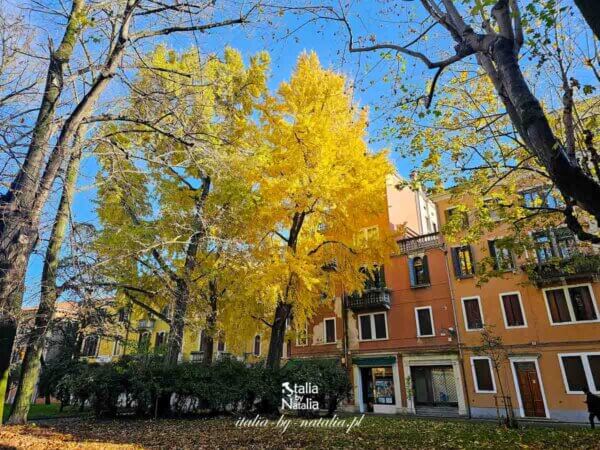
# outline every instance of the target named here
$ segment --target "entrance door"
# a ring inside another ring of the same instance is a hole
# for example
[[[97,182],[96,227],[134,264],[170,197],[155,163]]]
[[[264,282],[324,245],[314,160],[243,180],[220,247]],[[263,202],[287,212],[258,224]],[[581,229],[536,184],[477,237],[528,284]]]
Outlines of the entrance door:
[[[517,376],[518,384],[524,415],[527,417],[546,417],[545,406],[537,371],[536,366],[534,362],[513,362]]]
[[[360,368],[362,388],[362,400],[365,407],[366,412],[373,412],[374,401],[373,388],[373,383],[372,368]]]

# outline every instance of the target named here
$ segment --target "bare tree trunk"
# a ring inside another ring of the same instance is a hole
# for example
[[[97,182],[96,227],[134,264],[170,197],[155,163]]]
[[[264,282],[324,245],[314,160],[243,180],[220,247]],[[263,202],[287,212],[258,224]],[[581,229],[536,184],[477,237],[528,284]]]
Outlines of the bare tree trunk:
[[[36,315],[33,329],[29,335],[21,370],[18,386],[8,423],[13,424],[22,424],[26,423],[32,396],[39,377],[41,360],[47,330],[53,316],[57,297],[56,282],[60,254],[70,217],[70,210],[75,189],[81,155],[81,150],[77,149],[71,158],[66,173],[63,190],[45,257],[41,286],[41,298]]]
[[[18,288],[20,281],[24,276],[29,257],[37,241],[38,228],[36,216],[40,213],[32,210],[49,141],[52,134],[57,105],[64,86],[63,74],[72,56],[75,43],[81,31],[81,20],[84,9],[84,0],[74,0],[62,40],[58,48],[51,53],[44,92],[25,161],[8,190],[0,200],[0,314],[11,308],[8,303],[14,290]]]
[[[600,39],[600,6],[596,0],[575,0],[575,4],[580,10],[583,16],[595,35],[597,39]]]
[[[285,338],[286,326],[286,322],[291,313],[292,307],[291,305],[280,301],[277,306],[275,313],[275,317],[271,329],[271,334],[269,344],[269,349],[266,361],[266,368],[276,369],[279,368],[281,359],[283,354],[283,347]]]
[[[38,172],[42,170],[43,158],[47,143],[34,148],[30,146],[25,164],[26,170],[22,169],[7,193],[0,201],[0,313],[5,316],[8,311],[20,308],[20,304],[11,304],[11,300],[21,297],[10,294],[23,282],[29,259],[37,241],[41,212],[49,196],[59,170],[72,151],[72,142],[79,127],[85,118],[94,108],[98,99],[116,72],[125,50],[129,37],[129,28],[137,1],[130,0],[125,7],[118,36],[106,61],[91,87],[66,120],[40,177]],[[76,31],[80,31],[84,5],[83,0],[77,0],[73,3],[80,6],[71,13],[63,41],[65,48],[59,55],[58,61],[65,59],[63,52],[70,58],[77,35]],[[50,138],[50,122],[54,119],[53,115],[48,121],[48,127],[39,132],[44,136]],[[57,78],[49,77],[52,83],[62,83],[62,71]],[[34,129],[34,135],[38,128],[39,122]],[[58,100],[59,91],[53,102]],[[37,141],[33,139],[32,144]]]

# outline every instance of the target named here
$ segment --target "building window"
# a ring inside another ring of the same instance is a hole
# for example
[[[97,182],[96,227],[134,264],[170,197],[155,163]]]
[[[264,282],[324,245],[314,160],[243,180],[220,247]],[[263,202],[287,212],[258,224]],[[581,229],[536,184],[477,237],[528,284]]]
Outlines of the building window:
[[[457,207],[453,207],[455,208],[450,208],[445,210],[446,224],[451,222],[455,225],[461,227],[462,229],[466,229],[469,223],[467,211],[460,211]]]
[[[540,186],[520,192],[523,198],[524,205],[529,208],[538,208],[542,207],[547,208],[556,208],[562,204],[562,202],[556,198],[552,190],[552,186]]]
[[[386,313],[381,313],[375,313],[359,315],[358,317],[359,321],[360,340],[366,341],[371,340],[388,339]]]
[[[254,345],[253,352],[254,356],[258,356],[257,357],[261,355],[261,339],[260,335],[256,335],[254,339]]]
[[[155,337],[155,350],[157,351],[162,349],[166,344],[166,334],[163,330],[163,332],[158,332]]]
[[[97,355],[99,340],[98,336],[89,336],[85,338],[81,354],[85,357],[93,357]]]
[[[426,255],[422,257],[417,257],[409,258],[409,271],[411,287],[415,287],[426,286],[430,284],[429,270],[428,265],[428,259]]]
[[[432,308],[430,306],[415,308],[415,312],[417,329],[417,336],[422,337],[428,337],[436,335],[435,334],[432,313]]]
[[[490,255],[494,261],[494,270],[506,271],[510,271],[515,269],[515,263],[513,255],[510,249],[499,240],[490,240],[488,244]]]
[[[596,352],[592,353],[558,354],[564,382],[567,393],[572,394],[582,394],[586,388],[595,393],[600,393],[600,353]]]
[[[148,351],[150,343],[150,332],[143,332],[139,334],[138,341],[138,352],[139,352],[143,353]]]
[[[572,232],[567,228],[561,228],[546,230],[533,233],[532,237],[538,263],[542,264],[553,258],[558,258],[565,259],[571,257],[576,250],[576,239]]]
[[[374,382],[374,395],[376,404],[389,405],[395,404],[395,394],[393,378],[393,371],[391,367],[372,368],[372,374]]]
[[[599,320],[595,301],[590,285],[582,285],[578,286],[569,286],[544,290],[551,324],[565,324],[579,322],[591,322]]]
[[[484,204],[489,214],[490,219],[493,221],[499,221],[501,217],[500,216],[500,210],[501,206],[499,198],[490,198],[484,200]]]
[[[219,340],[217,344],[217,350],[220,354],[221,353],[225,352],[225,344],[224,340],[220,339]]]
[[[496,389],[495,382],[492,370],[492,366],[490,358],[486,357],[471,357],[471,361],[475,386],[475,393],[495,393]]]
[[[520,293],[518,292],[514,292],[510,293],[506,293],[500,294],[501,303],[504,320],[506,328],[513,328],[526,327],[526,323],[521,300]]]
[[[299,346],[307,346],[308,344],[308,325],[309,324],[305,323],[304,327],[296,331],[296,345]]]
[[[474,273],[474,267],[472,255],[470,246],[466,245],[467,246],[456,247],[452,248],[452,257],[455,274],[457,278],[471,277]]]
[[[481,330],[483,327],[483,317],[481,309],[480,298],[479,297],[475,297],[471,298],[462,298],[463,310],[465,322],[466,330],[469,331]]]
[[[117,338],[118,339],[115,339],[113,350],[113,356],[121,356],[123,353],[124,347],[123,342],[121,339]]]
[[[325,343],[332,343],[336,342],[336,329],[335,318],[324,319],[324,339]]]
[[[129,318],[129,312],[128,308],[124,307],[123,307],[118,310],[118,322],[124,323],[122,322],[127,322]]]

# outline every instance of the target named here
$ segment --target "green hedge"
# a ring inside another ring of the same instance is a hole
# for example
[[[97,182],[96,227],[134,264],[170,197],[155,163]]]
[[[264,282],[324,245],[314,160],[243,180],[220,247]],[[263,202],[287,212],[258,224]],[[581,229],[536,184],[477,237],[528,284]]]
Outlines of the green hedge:
[[[172,366],[165,365],[163,357],[156,355],[148,355],[141,357],[125,357],[116,362],[101,364],[74,362],[51,368],[43,376],[42,384],[55,386],[53,393],[66,404],[75,402],[82,405],[88,402],[97,416],[108,417],[123,413],[151,416],[168,413],[177,414],[237,413],[242,414],[276,412],[281,402],[282,382],[301,384],[310,383],[319,387],[319,394],[314,396],[321,408],[332,414],[342,400],[350,396],[351,386],[347,372],[337,360],[293,360],[278,370],[267,369],[260,365],[247,365],[232,358],[223,359],[209,366],[197,363],[186,362]]]

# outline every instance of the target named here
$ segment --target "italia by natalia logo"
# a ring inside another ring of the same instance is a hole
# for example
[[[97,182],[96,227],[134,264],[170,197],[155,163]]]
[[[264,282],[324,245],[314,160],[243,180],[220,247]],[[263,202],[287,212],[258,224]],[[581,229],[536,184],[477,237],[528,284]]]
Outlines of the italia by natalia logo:
[[[313,385],[312,383],[298,384],[295,383],[291,386],[289,382],[284,382],[282,385],[282,400],[281,409],[299,410],[319,410],[319,402],[310,397],[312,395],[318,394],[319,390],[317,385]]]

